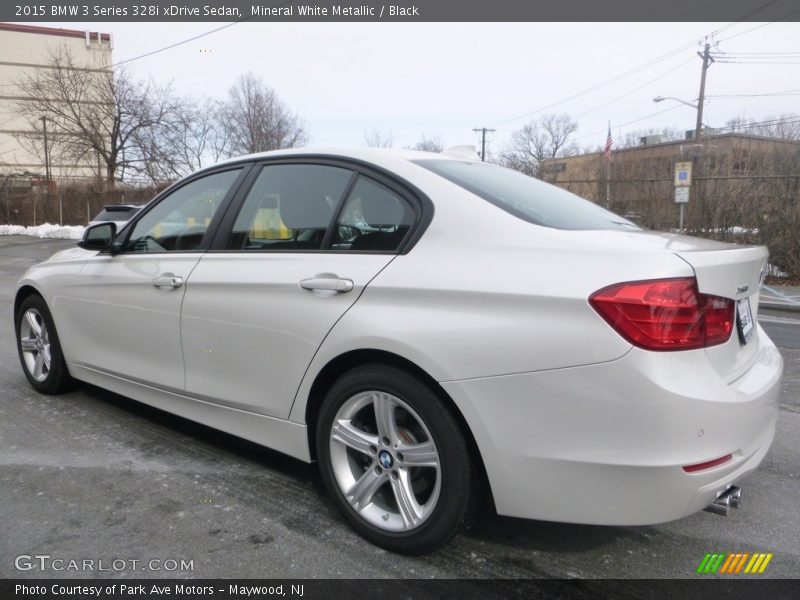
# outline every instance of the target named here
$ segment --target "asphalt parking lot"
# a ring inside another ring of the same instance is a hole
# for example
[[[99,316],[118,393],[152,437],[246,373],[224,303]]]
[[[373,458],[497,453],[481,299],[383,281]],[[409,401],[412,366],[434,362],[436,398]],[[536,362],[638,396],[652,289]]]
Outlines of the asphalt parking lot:
[[[762,323],[780,346],[786,365],[778,432],[773,448],[758,471],[741,481],[744,507],[725,518],[702,512],[677,522],[647,527],[605,527],[572,525],[489,517],[432,555],[416,558],[397,556],[367,544],[345,525],[323,494],[315,469],[276,453],[95,388],[85,388],[56,398],[40,395],[31,390],[20,369],[14,343],[11,304],[16,281],[28,266],[75,242],[0,236],[0,428],[0,577],[110,577],[365,578],[382,577],[453,578],[521,578],[534,577],[639,578],[696,577],[695,569],[706,552],[771,552],[775,555],[763,577],[797,578],[800,571],[800,315],[763,315]],[[19,570],[14,565],[18,555],[44,555],[66,559],[125,560],[126,567],[103,572]],[[160,569],[142,571],[142,564],[155,559]],[[192,561],[191,568],[180,569],[181,561]]]

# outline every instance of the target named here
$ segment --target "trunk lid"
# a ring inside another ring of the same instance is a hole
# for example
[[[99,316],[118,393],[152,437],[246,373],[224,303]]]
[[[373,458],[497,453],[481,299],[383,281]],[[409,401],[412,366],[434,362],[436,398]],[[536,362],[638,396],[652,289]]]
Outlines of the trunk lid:
[[[758,311],[760,284],[768,256],[767,247],[741,246],[716,242],[709,244],[707,240],[699,240],[693,248],[684,237],[681,250],[673,249],[674,253],[687,262],[694,270],[700,292],[735,300],[737,304],[734,311],[737,321],[728,342],[707,348],[706,352],[712,364],[722,378],[728,382],[735,380],[747,371],[756,359],[759,345],[758,332],[755,323]],[[754,331],[745,341],[740,334],[739,311],[747,312],[748,305],[752,316]]]

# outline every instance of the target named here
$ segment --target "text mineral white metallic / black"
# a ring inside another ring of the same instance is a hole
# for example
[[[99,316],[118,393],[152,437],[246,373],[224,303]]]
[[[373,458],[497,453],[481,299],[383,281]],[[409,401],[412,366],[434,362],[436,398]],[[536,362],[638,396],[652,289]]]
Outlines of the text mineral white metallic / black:
[[[760,280],[768,250],[649,231],[572,194],[523,175],[455,153],[299,149],[241,157],[201,171],[168,188],[133,217],[118,237],[112,222],[89,227],[81,243],[28,270],[20,282],[14,305],[18,348],[24,372],[33,387],[43,393],[62,392],[74,379],[87,382],[319,465],[330,495],[350,524],[370,541],[397,552],[422,553],[446,541],[470,511],[489,501],[478,490],[488,490],[500,515],[578,523],[625,525],[663,523],[709,507],[719,513],[738,504],[740,478],[760,464],[774,437],[783,358],[757,323]]]

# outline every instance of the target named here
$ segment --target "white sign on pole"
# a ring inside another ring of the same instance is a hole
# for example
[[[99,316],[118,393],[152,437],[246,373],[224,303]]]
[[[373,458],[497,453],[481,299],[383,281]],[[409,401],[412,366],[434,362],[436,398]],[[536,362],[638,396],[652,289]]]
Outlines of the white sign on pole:
[[[689,187],[675,187],[675,203],[684,204],[689,202]]]

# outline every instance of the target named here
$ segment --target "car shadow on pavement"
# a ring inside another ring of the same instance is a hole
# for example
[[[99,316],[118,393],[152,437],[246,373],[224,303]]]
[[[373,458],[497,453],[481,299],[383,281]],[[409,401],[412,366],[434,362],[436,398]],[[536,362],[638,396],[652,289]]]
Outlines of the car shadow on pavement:
[[[488,543],[493,543],[522,550],[530,550],[546,552],[579,552],[593,550],[625,540],[632,542],[646,543],[658,534],[655,529],[648,527],[630,527],[586,525],[541,521],[490,515],[471,528],[467,535]]]
[[[145,453],[170,451],[180,452],[185,440],[168,436],[174,433],[190,438],[196,446],[197,453],[204,454],[213,449],[215,461],[237,462],[242,461],[252,462],[300,482],[315,481],[315,487],[323,488],[321,482],[317,476],[315,465],[306,463],[252,442],[150,406],[101,388],[82,383],[83,391],[88,397],[125,412],[129,416],[139,417],[146,420],[148,424],[162,427],[165,435],[156,442],[141,445],[140,449]],[[171,447],[156,449],[155,444],[170,445],[171,440],[175,442]]]
[[[162,458],[178,460],[184,455],[223,467],[242,464],[253,473],[236,476],[240,483],[250,480],[250,489],[254,489],[259,478],[255,473],[262,469],[267,473],[291,480],[295,485],[314,490],[314,496],[307,499],[316,511],[325,506],[325,512],[342,523],[343,521],[331,506],[315,464],[309,464],[257,444],[183,418],[95,386],[83,384],[82,389],[86,396],[111,409],[117,418],[124,420],[133,419],[140,427],[132,428],[130,443],[135,447],[139,456],[144,460],[156,455]],[[592,526],[529,520],[498,516],[491,507],[483,510],[470,529],[458,536],[465,541],[503,546],[510,549],[550,552],[582,552],[613,544],[623,540],[646,543],[651,534],[657,535],[651,527],[630,527]],[[257,497],[246,503],[259,503]],[[304,528],[312,527],[311,523],[305,523]]]

